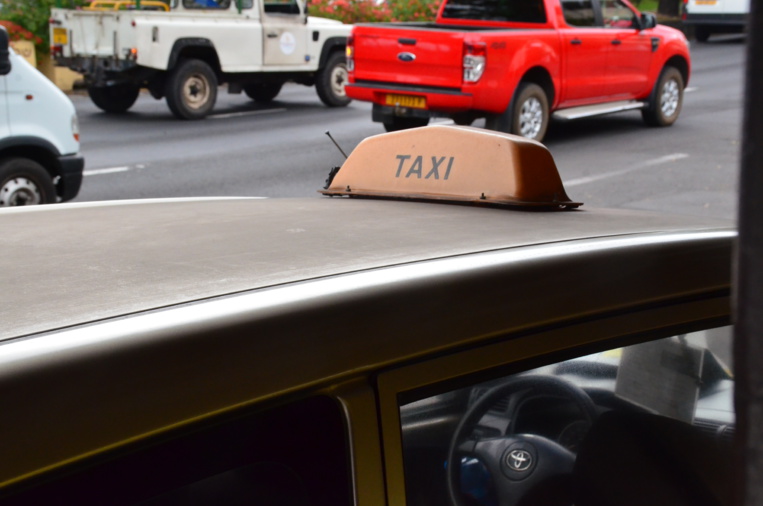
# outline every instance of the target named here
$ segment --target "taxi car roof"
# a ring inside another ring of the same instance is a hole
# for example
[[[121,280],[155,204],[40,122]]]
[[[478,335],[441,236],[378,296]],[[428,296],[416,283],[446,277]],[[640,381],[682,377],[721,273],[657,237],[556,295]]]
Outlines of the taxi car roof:
[[[0,390],[0,433],[13,435],[0,440],[0,489],[24,484],[74,464],[226,413],[348,388],[392,368],[540,331],[626,315],[638,320],[646,310],[663,315],[674,326],[728,322],[734,230],[727,222],[626,211],[527,211],[461,205],[354,198],[315,198],[311,199],[204,199],[78,204],[0,210],[4,241],[0,264]],[[562,341],[529,346],[542,355],[591,346],[588,335],[572,333]],[[559,204],[558,192],[551,192],[550,204]]]
[[[0,223],[6,232],[1,258],[3,285],[15,288],[0,292],[0,340],[18,337],[164,307],[300,281],[480,252],[600,237],[728,228],[727,222],[622,210],[594,210],[558,212],[521,211],[423,203],[349,199],[225,199],[137,201],[119,204],[72,204],[0,211]]]

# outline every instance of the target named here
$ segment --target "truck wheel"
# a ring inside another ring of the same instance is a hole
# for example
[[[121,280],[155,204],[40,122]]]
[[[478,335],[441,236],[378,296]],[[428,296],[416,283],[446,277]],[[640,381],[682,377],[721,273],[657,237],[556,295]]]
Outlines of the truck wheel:
[[[345,88],[348,78],[345,56],[342,52],[335,51],[329,57],[324,67],[320,69],[317,75],[315,84],[317,93],[321,101],[326,105],[330,107],[342,107],[348,105],[352,100],[346,95]]]
[[[543,89],[535,83],[523,83],[519,87],[513,110],[511,133],[527,138],[540,141],[544,138],[548,125],[549,119],[549,109],[547,97]]]
[[[648,104],[642,111],[642,116],[646,124],[650,126],[668,126],[673,124],[677,119],[681,110],[684,87],[683,78],[680,72],[674,67],[669,66],[664,68],[650,96]]]
[[[532,83],[520,83],[514,98],[507,108],[503,113],[489,116],[486,120],[486,128],[493,130],[510,133],[541,142],[547,130],[549,119],[549,111],[548,100],[545,92],[539,85]]]
[[[244,91],[249,98],[258,102],[266,103],[271,101],[280,93],[283,83],[277,82],[265,82],[259,83],[250,84],[244,87]]]
[[[429,122],[429,118],[405,117],[393,117],[383,122],[383,124],[386,132],[393,132],[408,129],[426,126]]]
[[[57,199],[55,188],[50,174],[38,163],[32,160],[24,158],[12,158],[0,161],[0,207],[55,203]]]
[[[217,93],[217,79],[213,70],[206,62],[196,59],[187,59],[181,61],[167,78],[165,94],[168,106],[174,115],[180,119],[195,120],[205,118],[215,105]]]
[[[139,86],[125,83],[111,86],[89,86],[87,90],[92,101],[97,107],[106,112],[111,113],[123,113],[130,109],[137,99],[139,95],[140,90]]]

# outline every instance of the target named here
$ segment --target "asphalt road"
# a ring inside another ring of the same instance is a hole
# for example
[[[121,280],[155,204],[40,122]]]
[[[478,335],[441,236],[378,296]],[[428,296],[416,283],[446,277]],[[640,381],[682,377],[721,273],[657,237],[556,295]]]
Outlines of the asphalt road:
[[[330,167],[341,164],[343,157],[324,134],[328,129],[347,153],[365,137],[383,132],[381,125],[370,121],[370,104],[354,102],[346,108],[332,109],[323,106],[312,88],[289,84],[273,103],[258,106],[244,95],[230,95],[221,89],[214,115],[203,122],[185,122],[174,119],[163,101],[157,101],[144,93],[127,115],[109,116],[93,106],[85,94],[71,95],[79,114],[83,154],[86,159],[86,176],[77,202],[112,199],[207,196],[318,197],[316,190],[322,186]],[[678,123],[668,128],[647,128],[637,111],[572,122],[552,124],[545,142],[554,156],[571,199],[585,202],[585,207],[616,207],[645,209],[728,218],[735,218],[742,113],[745,40],[739,37],[726,37],[692,45],[693,70]]]

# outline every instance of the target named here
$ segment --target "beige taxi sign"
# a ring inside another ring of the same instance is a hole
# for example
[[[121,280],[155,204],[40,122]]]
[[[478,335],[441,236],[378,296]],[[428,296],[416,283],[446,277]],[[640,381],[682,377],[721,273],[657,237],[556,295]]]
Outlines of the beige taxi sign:
[[[321,193],[331,196],[348,196],[424,200],[444,200],[492,205],[576,208],[583,203],[572,202],[566,194],[553,158],[547,148],[538,142],[513,135],[469,127],[437,125],[374,136],[363,140],[350,155],[329,184]]]

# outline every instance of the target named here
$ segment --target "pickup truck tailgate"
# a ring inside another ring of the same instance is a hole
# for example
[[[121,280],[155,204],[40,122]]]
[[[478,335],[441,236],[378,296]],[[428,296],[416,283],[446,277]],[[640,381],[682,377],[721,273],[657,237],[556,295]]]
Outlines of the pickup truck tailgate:
[[[132,13],[125,11],[74,11],[53,8],[51,12],[52,40],[61,44],[63,51],[62,56],[111,56],[124,57],[131,47],[135,47],[134,29],[131,25],[133,18]]]
[[[358,24],[353,31],[354,38],[356,66],[354,72],[356,82],[368,81],[452,88],[461,88],[462,82],[463,34],[455,31],[430,27],[414,28],[402,28],[399,24],[387,27],[383,24],[374,24],[372,28]]]

